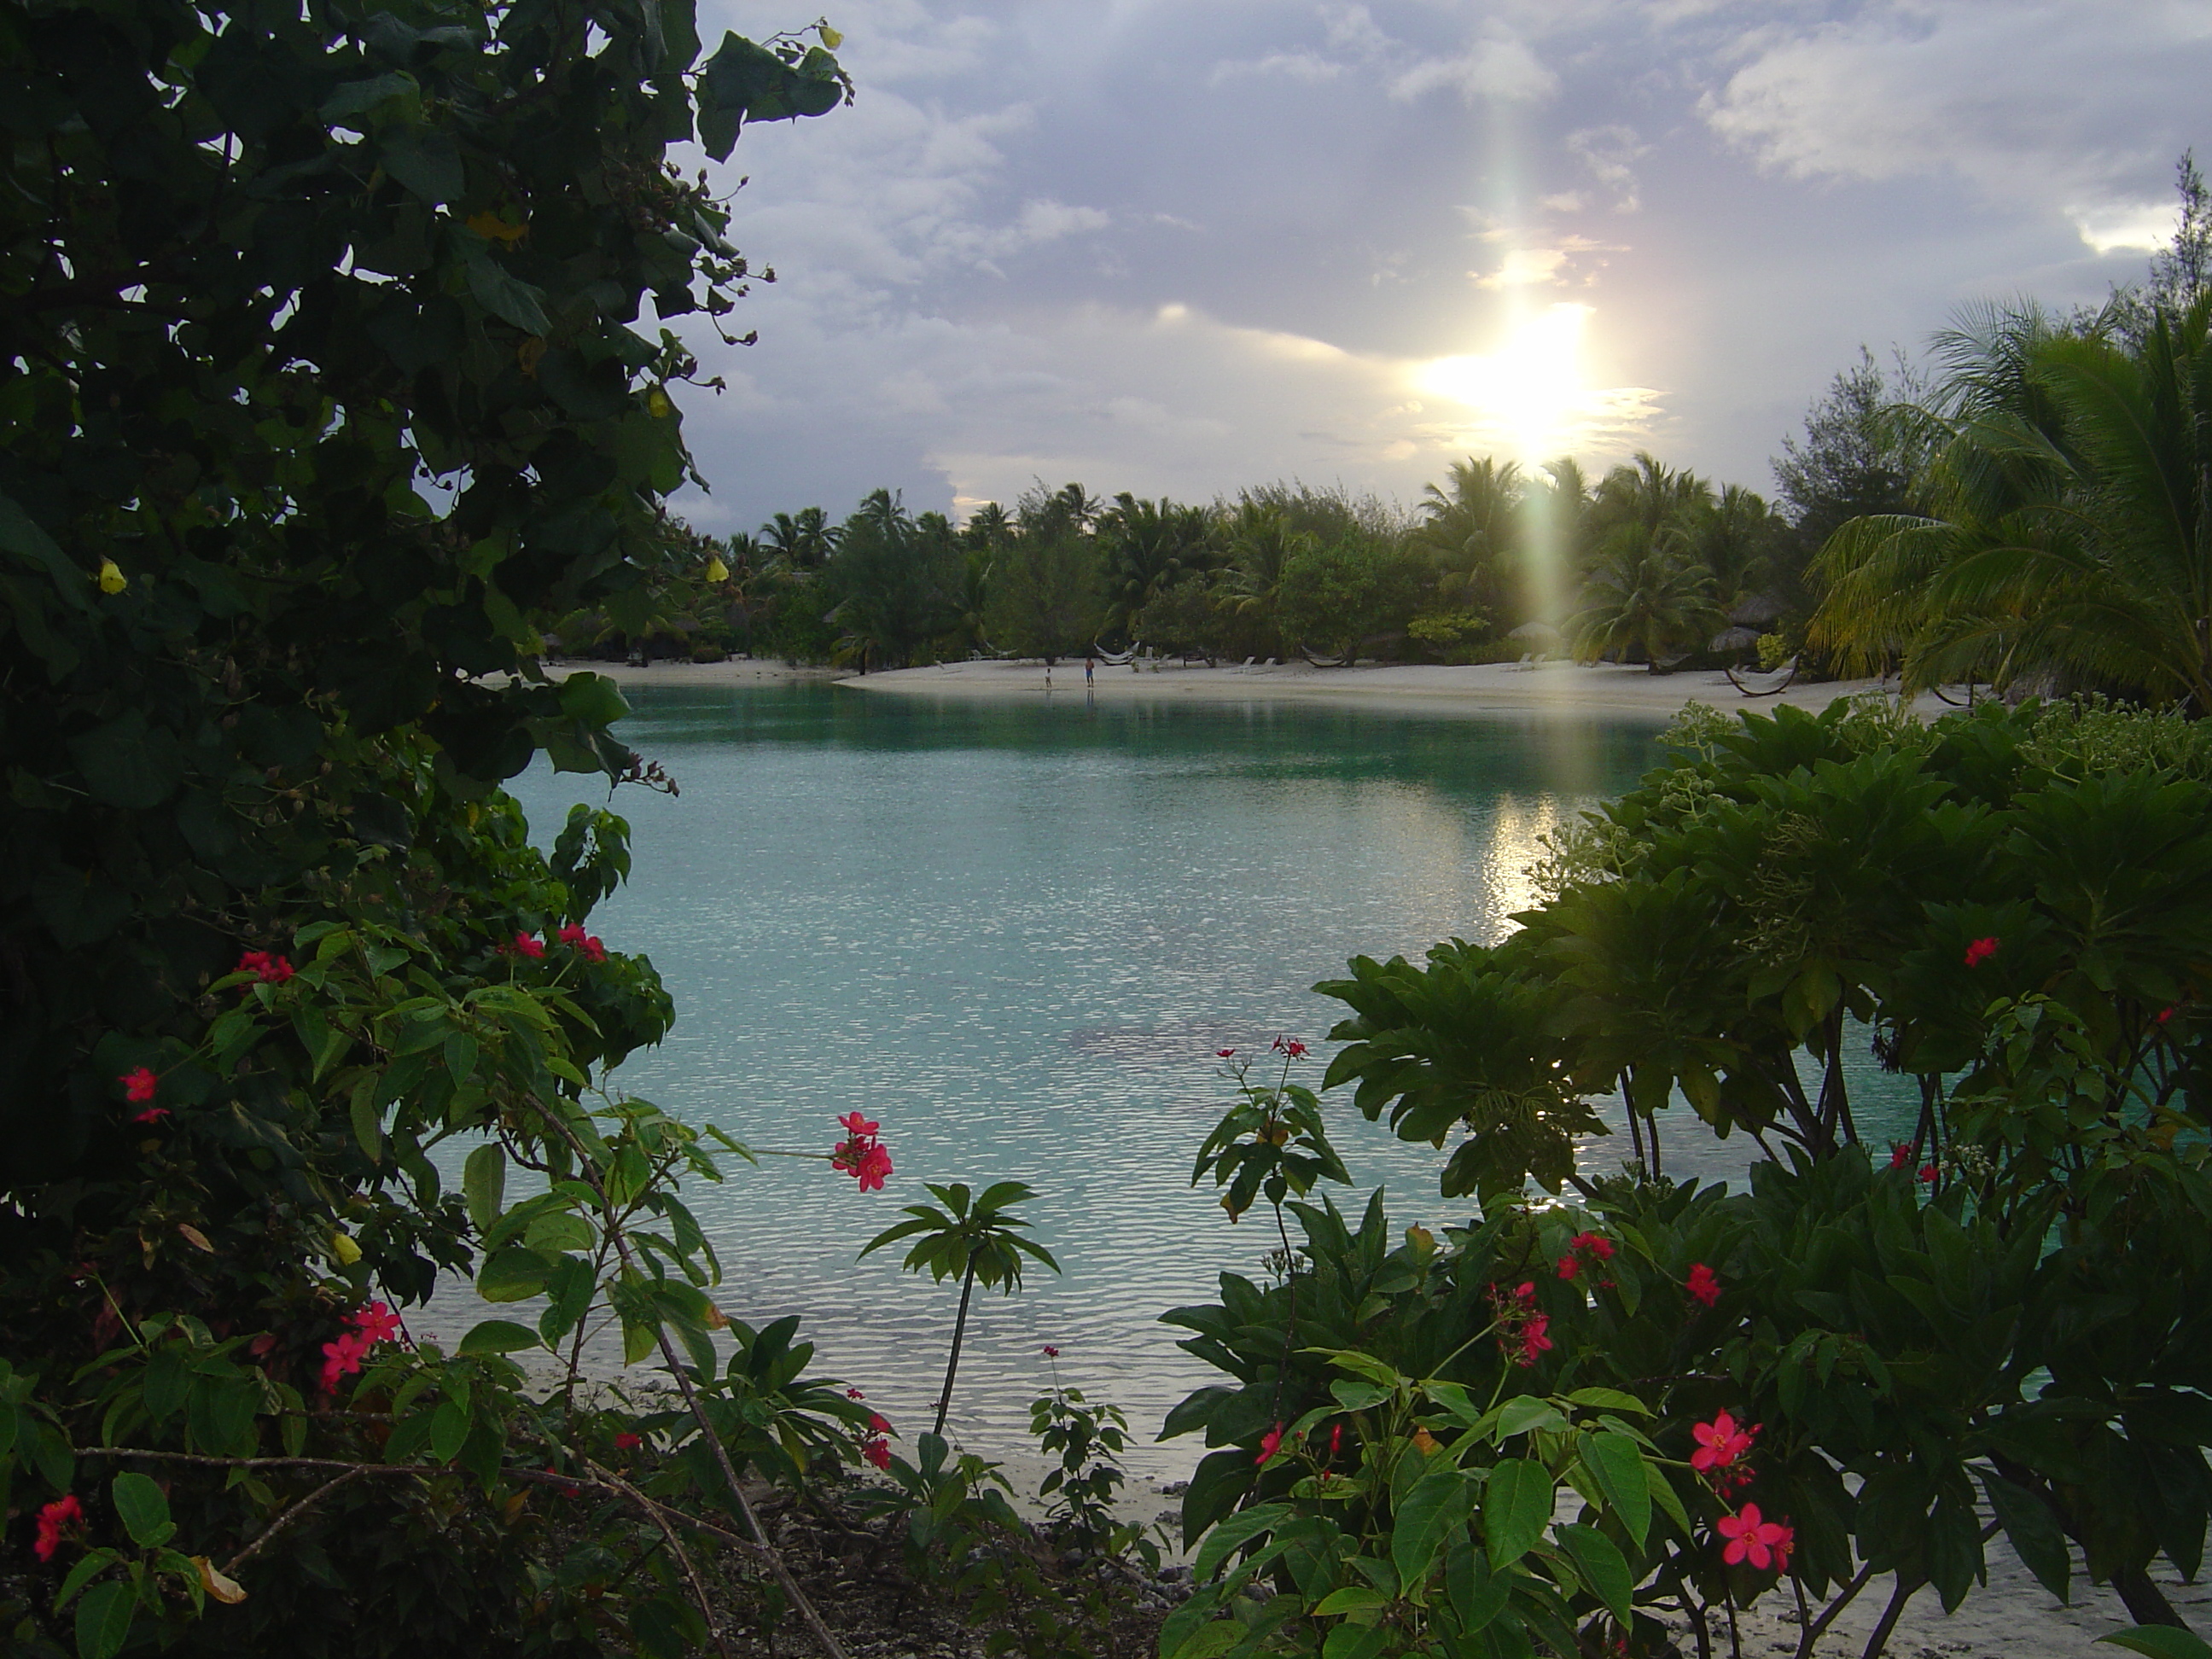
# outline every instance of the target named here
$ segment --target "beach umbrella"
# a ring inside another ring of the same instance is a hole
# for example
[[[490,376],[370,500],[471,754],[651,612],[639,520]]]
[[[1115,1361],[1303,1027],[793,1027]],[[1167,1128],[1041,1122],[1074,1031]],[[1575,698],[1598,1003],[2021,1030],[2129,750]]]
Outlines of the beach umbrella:
[[[1540,621],[1530,621],[1509,631],[1507,637],[1511,639],[1533,641],[1543,639],[1558,639],[1560,635],[1560,630],[1552,624]]]

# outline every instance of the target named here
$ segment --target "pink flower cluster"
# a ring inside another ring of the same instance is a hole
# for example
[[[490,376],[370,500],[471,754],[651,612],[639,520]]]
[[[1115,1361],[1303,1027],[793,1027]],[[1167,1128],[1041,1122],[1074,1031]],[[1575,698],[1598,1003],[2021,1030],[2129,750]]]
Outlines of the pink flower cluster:
[[[1893,1143],[1892,1152],[1887,1167],[1893,1170],[1910,1167],[1914,1150],[1911,1145],[1905,1143]],[[1921,1166],[1917,1177],[1921,1182],[1932,1184],[1937,1178],[1937,1166],[1932,1162]]]
[[[1301,1042],[1286,1038],[1279,1035],[1273,1041],[1273,1049],[1293,1060],[1304,1057],[1308,1052],[1307,1045]]]
[[[334,1394],[342,1377],[361,1371],[362,1361],[375,1343],[392,1340],[400,1333],[400,1319],[381,1301],[374,1301],[349,1316],[350,1329],[323,1346],[322,1389],[325,1393]]]
[[[294,976],[293,966],[285,957],[259,951],[249,951],[243,952],[234,970],[240,973],[252,972],[264,983],[282,983]]]
[[[606,959],[606,952],[602,941],[598,937],[589,935],[580,925],[572,923],[560,928],[557,936],[561,942],[578,951],[588,963],[604,963]]]
[[[118,1076],[117,1079],[124,1087],[127,1103],[148,1105],[149,1109],[133,1115],[132,1122],[151,1123],[171,1115],[168,1108],[150,1105],[158,1092],[160,1077],[151,1068],[141,1066]]]
[[[50,1561],[56,1553],[64,1532],[81,1527],[85,1518],[80,1501],[72,1492],[40,1507],[36,1518],[36,1534],[33,1551],[40,1561]]]
[[[1589,1232],[1577,1234],[1570,1242],[1569,1253],[1560,1257],[1557,1264],[1557,1276],[1565,1281],[1577,1279],[1586,1261],[1595,1264],[1609,1261],[1616,1253],[1617,1247],[1603,1236]],[[1611,1280],[1600,1280],[1601,1285],[1610,1286]]]
[[[1706,1307],[1717,1305],[1721,1294],[1720,1281],[1706,1264],[1698,1262],[1692,1265],[1686,1279],[1686,1290],[1690,1296]]]
[[[1978,966],[1998,951],[2001,942],[1998,938],[1992,936],[1978,939],[1969,944],[1964,954],[1964,965],[1971,969]]]
[[[1535,1366],[1541,1353],[1555,1346],[1547,1334],[1548,1316],[1537,1310],[1534,1283],[1525,1282],[1509,1293],[1492,1285],[1487,1292],[1492,1309],[1501,1352],[1522,1369]]]
[[[883,1189],[885,1176],[894,1172],[890,1156],[876,1138],[880,1125],[856,1111],[837,1119],[848,1137],[836,1146],[830,1156],[832,1167],[855,1176],[861,1192]]]

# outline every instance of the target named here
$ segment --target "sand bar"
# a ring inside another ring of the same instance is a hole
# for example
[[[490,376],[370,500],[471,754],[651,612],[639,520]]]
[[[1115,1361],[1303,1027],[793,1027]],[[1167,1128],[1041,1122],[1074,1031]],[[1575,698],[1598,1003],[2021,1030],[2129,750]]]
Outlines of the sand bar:
[[[641,668],[616,664],[580,664],[627,684],[717,686],[823,679],[861,690],[913,695],[1003,698],[1091,696],[1118,701],[1240,702],[1282,700],[1321,702],[1406,712],[1547,711],[1668,719],[1692,701],[1727,710],[1761,710],[1783,703],[1818,710],[1844,696],[1886,690],[1879,680],[1796,682],[1773,696],[1747,697],[1722,672],[1705,671],[1655,675],[1642,667],[1571,665],[1389,665],[1318,669],[1305,664],[1206,666],[1169,660],[1098,667],[1087,687],[1081,659],[1061,660],[1049,672],[1039,659],[968,661],[860,675],[843,670],[787,667],[779,662],[734,659],[720,664],[659,663]],[[1915,707],[1925,718],[1944,712],[1941,700],[1925,695]]]

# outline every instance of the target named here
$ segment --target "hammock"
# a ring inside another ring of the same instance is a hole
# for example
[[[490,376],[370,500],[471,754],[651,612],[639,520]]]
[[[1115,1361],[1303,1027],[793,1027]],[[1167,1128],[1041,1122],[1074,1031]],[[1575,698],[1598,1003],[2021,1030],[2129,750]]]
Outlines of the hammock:
[[[1732,666],[1723,670],[1730,682],[1745,697],[1761,697],[1778,694],[1792,683],[1797,672],[1797,658],[1794,655],[1769,673],[1749,676],[1757,684],[1748,684]]]
[[[1106,651],[1095,642],[1089,653],[1101,663],[1109,666],[1127,665],[1134,659],[1140,647],[1140,643],[1133,643],[1129,649],[1118,653]]]
[[[1309,665],[1318,669],[1343,667],[1348,665],[1352,659],[1344,656],[1325,657],[1317,657],[1302,645],[1299,648],[1299,653]]]

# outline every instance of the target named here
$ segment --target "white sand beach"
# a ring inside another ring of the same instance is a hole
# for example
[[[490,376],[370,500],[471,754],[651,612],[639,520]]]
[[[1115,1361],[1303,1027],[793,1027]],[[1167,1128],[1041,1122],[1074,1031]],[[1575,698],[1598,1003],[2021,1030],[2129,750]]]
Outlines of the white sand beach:
[[[1305,664],[1205,666],[1171,659],[1121,665],[1098,665],[1086,686],[1082,659],[1062,659],[1048,672],[1041,659],[967,661],[860,675],[843,670],[787,666],[772,660],[735,659],[717,665],[667,661],[642,667],[581,662],[561,666],[592,669],[625,684],[731,685],[826,679],[852,689],[909,695],[1170,701],[1231,702],[1284,699],[1337,702],[1405,710],[1504,710],[1640,715],[1662,721],[1693,701],[1728,710],[1770,708],[1779,702],[1816,710],[1845,696],[1887,689],[1875,680],[1800,681],[1771,696],[1747,697],[1720,672],[1691,672],[1655,676],[1642,667],[1551,662],[1540,665],[1389,665],[1318,669]],[[1915,707],[1926,718],[1944,712],[1942,700],[1925,695]]]

